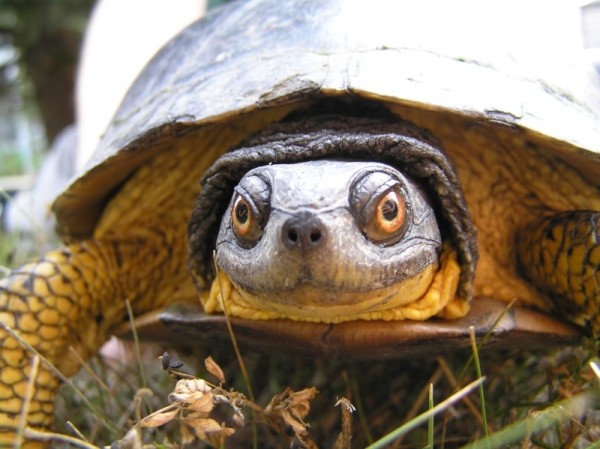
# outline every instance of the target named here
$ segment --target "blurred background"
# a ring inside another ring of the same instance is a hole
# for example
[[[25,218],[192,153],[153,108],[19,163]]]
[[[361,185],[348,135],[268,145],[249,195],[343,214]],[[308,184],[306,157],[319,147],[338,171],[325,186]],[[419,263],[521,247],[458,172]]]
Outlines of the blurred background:
[[[163,44],[184,27],[224,1],[190,0],[0,0],[0,262],[17,250],[27,253],[43,251],[49,244],[54,224],[49,209],[53,199],[92,152],[127,89],[144,65]],[[18,239],[20,248],[12,247]]]

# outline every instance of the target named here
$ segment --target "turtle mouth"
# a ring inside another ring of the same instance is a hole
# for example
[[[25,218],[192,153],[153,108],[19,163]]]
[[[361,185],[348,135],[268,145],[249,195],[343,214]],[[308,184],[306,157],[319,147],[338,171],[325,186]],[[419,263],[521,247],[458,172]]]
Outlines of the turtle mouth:
[[[315,279],[314,274],[311,279],[303,277],[292,287],[269,291],[252,290],[233,282],[243,299],[254,307],[292,318],[303,319],[318,317],[325,319],[337,317],[348,317],[396,307],[410,303],[423,296],[429,289],[438,266],[437,262],[433,261],[413,276],[379,288],[364,288],[356,290],[348,290],[332,284],[337,279]]]
[[[269,291],[249,289],[233,280],[223,271],[218,272],[210,290],[201,293],[201,301],[206,313],[224,312],[233,316],[250,319],[272,319],[283,318],[300,321],[325,322],[334,323],[352,320],[401,320],[406,319],[423,320],[440,313],[448,317],[462,316],[469,310],[463,301],[455,297],[460,271],[455,251],[445,244],[441,257],[411,277],[385,287],[372,289],[367,292],[343,290],[338,288],[324,288],[307,282],[299,283],[295,288],[282,291]]]
[[[250,269],[249,276],[230,274],[233,283],[256,297],[272,298],[270,302],[283,303],[292,303],[305,296],[309,298],[304,302],[314,300],[325,304],[344,303],[340,298],[364,295],[397,286],[412,279],[421,279],[420,274],[438,265],[439,242],[415,239],[410,247],[384,260],[378,260],[378,254],[351,251],[350,245],[343,247],[333,242],[324,245],[317,251],[300,252],[290,251],[276,251],[277,257],[262,269]]]

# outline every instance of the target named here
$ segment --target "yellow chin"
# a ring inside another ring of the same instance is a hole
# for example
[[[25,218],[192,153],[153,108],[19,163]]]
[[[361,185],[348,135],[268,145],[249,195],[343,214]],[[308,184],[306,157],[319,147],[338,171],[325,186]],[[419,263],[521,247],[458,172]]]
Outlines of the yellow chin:
[[[212,284],[210,291],[201,293],[201,302],[206,313],[222,312],[232,316],[256,320],[282,318],[303,321],[334,323],[355,320],[425,320],[436,315],[446,318],[456,318],[464,316],[469,310],[468,302],[456,297],[456,293],[460,274],[460,269],[454,250],[445,247],[440,260],[440,268],[436,273],[433,266],[429,266],[420,275],[398,284],[374,292],[350,293],[339,293],[343,304],[333,306],[304,301],[301,307],[282,304],[270,304],[271,310],[265,309],[265,301],[237,288],[224,272],[219,272]],[[300,288],[296,294],[309,298],[315,297],[314,287],[306,286]],[[360,302],[356,302],[356,294],[362,297]]]

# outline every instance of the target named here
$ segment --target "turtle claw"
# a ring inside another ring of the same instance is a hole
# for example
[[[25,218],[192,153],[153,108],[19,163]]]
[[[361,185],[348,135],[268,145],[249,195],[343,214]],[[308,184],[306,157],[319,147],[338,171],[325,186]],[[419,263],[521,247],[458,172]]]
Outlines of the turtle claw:
[[[557,315],[562,316],[581,326],[588,324],[596,334],[600,332],[600,212],[583,210],[558,213],[544,219],[535,227],[524,229],[517,240],[517,252],[520,272],[551,300],[550,306]]]

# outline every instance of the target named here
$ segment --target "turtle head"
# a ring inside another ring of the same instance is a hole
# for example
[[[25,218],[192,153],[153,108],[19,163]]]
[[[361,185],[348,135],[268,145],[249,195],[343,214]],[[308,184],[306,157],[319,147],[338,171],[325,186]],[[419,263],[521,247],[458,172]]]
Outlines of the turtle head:
[[[217,262],[244,298],[254,307],[289,317],[331,319],[355,316],[410,303],[422,297],[428,289],[438,268],[438,260],[442,242],[435,215],[422,190],[393,167],[373,162],[352,162],[319,160],[293,164],[269,165],[256,168],[246,174],[235,188],[231,201],[223,217],[216,245]]]
[[[464,315],[468,309],[477,254],[475,232],[453,167],[436,140],[426,132],[386,111],[317,111],[309,109],[268,127],[216,161],[203,179],[203,189],[194,207],[189,226],[190,266],[196,281],[204,291],[216,277],[210,296],[202,301],[206,312],[224,310],[218,291],[232,291],[229,313],[246,318],[288,318],[300,320],[334,322],[358,319],[425,319],[437,314],[451,317]],[[212,270],[212,253],[215,248],[219,274]]]

